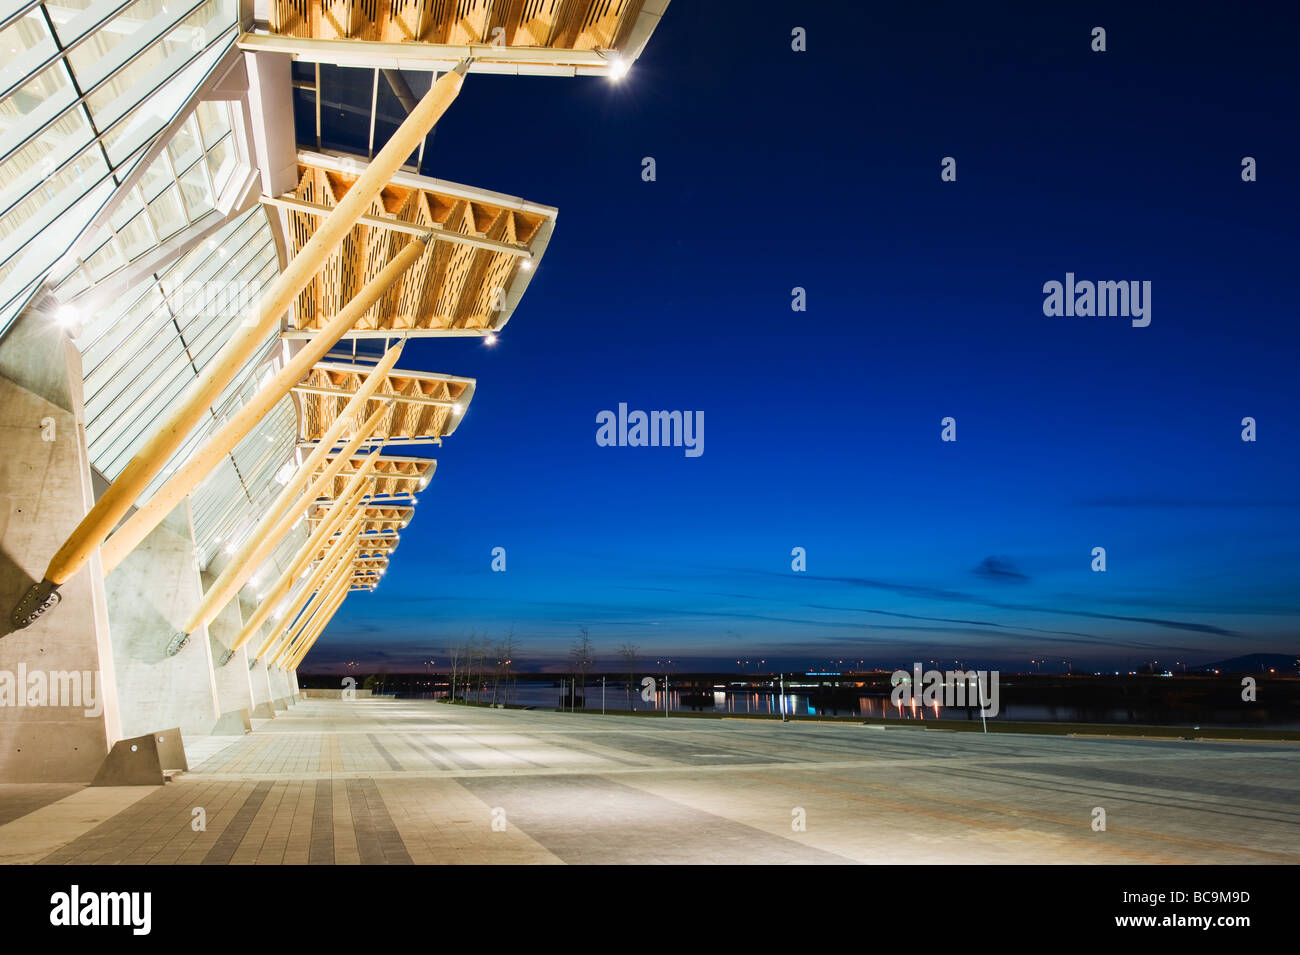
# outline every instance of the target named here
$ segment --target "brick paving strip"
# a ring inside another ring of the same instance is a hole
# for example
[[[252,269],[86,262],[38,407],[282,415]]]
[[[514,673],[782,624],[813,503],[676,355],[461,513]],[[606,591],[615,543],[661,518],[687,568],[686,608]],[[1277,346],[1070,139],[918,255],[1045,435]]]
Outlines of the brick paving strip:
[[[347,779],[347,791],[361,864],[413,864],[411,859],[373,779]]]
[[[272,781],[264,781],[257,784],[229,824],[220,834],[216,842],[201,861],[205,865],[222,865],[229,864],[273,785]]]
[[[333,820],[333,782],[328,779],[320,779],[315,782],[315,799],[313,810],[308,863],[312,865],[331,865],[335,863]]]

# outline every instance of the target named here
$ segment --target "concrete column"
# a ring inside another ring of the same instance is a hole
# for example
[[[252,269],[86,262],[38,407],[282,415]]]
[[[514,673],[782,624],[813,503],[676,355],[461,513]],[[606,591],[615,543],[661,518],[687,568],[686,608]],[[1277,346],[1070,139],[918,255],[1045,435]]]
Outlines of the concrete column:
[[[105,580],[124,735],[130,737],[178,726],[185,740],[208,735],[215,729],[220,715],[210,642],[206,632],[174,656],[166,655],[166,638],[176,631],[201,598],[202,590],[187,500],[173,510]]]
[[[219,719],[215,732],[219,735],[240,735],[245,731],[246,723],[254,711],[253,695],[246,648],[242,647],[233,654],[224,665],[220,665],[230,646],[242,629],[242,618],[238,601],[230,601],[208,626],[208,631],[215,668],[214,675],[217,691]],[[216,577],[206,573],[200,576],[203,589],[209,589]]]
[[[0,549],[0,604],[10,605],[38,580],[54,551],[91,508],[94,497],[85,436],[80,355],[47,314],[30,310],[19,317],[0,341]],[[97,555],[63,587],[61,611],[41,618],[25,630],[14,631],[7,616],[0,620],[0,782],[90,782],[113,744],[122,737],[102,569]]]
[[[277,711],[285,711],[290,707],[288,681],[284,671],[276,666],[269,670],[269,678],[273,703]]]
[[[249,677],[252,691],[253,709],[251,714],[253,718],[270,719],[276,716],[267,666],[265,660],[259,660],[256,665],[248,669]],[[244,619],[248,619],[255,608],[241,597],[237,601]],[[227,666],[235,664],[233,660]]]

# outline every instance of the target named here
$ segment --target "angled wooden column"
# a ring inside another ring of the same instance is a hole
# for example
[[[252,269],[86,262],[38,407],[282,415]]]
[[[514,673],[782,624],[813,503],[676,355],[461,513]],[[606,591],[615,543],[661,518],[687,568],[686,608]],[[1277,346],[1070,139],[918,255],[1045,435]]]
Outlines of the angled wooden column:
[[[458,95],[468,66],[468,59],[438,79],[288,265],[269,285],[250,314],[250,320],[226,343],[186,392],[162,426],[150,437],[58,549],[48,566],[44,577],[22,596],[10,615],[15,628],[25,628],[58,603],[58,588],[82,568],[120,521],[259,345],[274,331],[281,317],[314,276],[324,260],[339,244]]]
[[[191,635],[215,618],[298,521],[301,516],[330,486],[348,460],[371,436],[390,409],[391,401],[385,400],[355,432],[352,438],[303,494],[298,493],[333,449],[335,441],[354,413],[360,415],[366,402],[386,377],[396,356],[386,355],[383,362],[374,369],[290,482],[283,489],[182,626],[180,634]],[[400,345],[389,351],[400,351]]]
[[[347,590],[343,589],[330,605],[328,610],[305,640],[300,643],[298,649],[278,668],[287,671],[297,669],[303,658],[316,643],[320,636],[343,604],[343,600],[347,600]]]
[[[272,629],[271,638],[286,628],[295,630],[316,612],[320,604],[331,591],[343,564],[352,565],[360,548],[360,536],[361,526],[364,522],[364,509],[358,509],[357,513],[331,542],[329,550],[323,554],[319,565],[310,575],[308,583],[300,592],[293,604],[293,609],[284,616],[283,626]],[[263,648],[268,647],[273,640],[269,639],[263,643]]]
[[[272,589],[273,599],[265,599],[247,623],[239,636],[229,649],[236,652],[257,631],[269,616],[275,605],[284,597],[315,555],[333,535],[346,519],[352,519],[349,528],[361,526],[365,515],[364,509],[359,506],[365,491],[364,483],[382,449],[376,448],[357,471],[330,512],[311,535],[298,556],[284,572]]]
[[[315,600],[303,613],[292,633],[268,660],[268,666],[274,666],[292,646],[300,645],[304,635],[309,632],[325,610],[340,592],[346,592],[353,570],[353,561],[358,545],[354,542],[337,563],[333,563],[332,568]]]
[[[179,633],[188,636],[214,620],[285,536],[297,523],[301,516],[321,495],[342,469],[342,465],[374,431],[378,422],[387,411],[386,403],[372,415],[336,458],[278,521],[264,529],[260,522],[250,539],[256,546],[243,548],[232,559],[221,576],[208,590]],[[306,463],[300,471],[309,473]],[[225,665],[226,657],[218,665]]]
[[[349,585],[345,580],[322,610],[304,629],[300,634],[296,646],[283,656],[282,661],[278,660],[274,664],[285,670],[293,669],[328,625],[339,608],[345,600],[349,590]]]
[[[253,658],[255,660],[262,658],[284,632],[299,621],[299,614],[316,593],[321,590],[325,578],[334,567],[330,559],[322,559],[293,600],[286,612],[272,628]]]
[[[345,597],[347,590],[345,577],[334,581],[330,589],[321,595],[321,601],[299,625],[296,631],[277,648],[268,659],[268,666],[281,667],[282,662],[287,661],[296,655],[313,633],[318,632],[332,615],[337,606]],[[351,569],[345,569],[348,574]]]
[[[303,641],[298,651],[279,668],[285,671],[295,670],[322,634],[345,600],[347,593],[346,587],[339,595],[321,621],[307,639]]]
[[[278,401],[290,392],[419,257],[426,247],[422,240],[413,240],[332,319],[320,333],[308,341],[266,384],[202,445],[198,451],[106,540],[100,550],[105,574],[110,573],[211,471],[265,416]]]
[[[364,511],[357,508],[365,489],[357,485],[350,495],[341,496],[298,553],[290,567],[280,578],[297,579],[313,558],[324,546],[325,542],[343,525],[345,518],[354,518],[363,515]],[[259,610],[244,626],[239,635],[229,648],[232,652],[237,650],[253,635],[274,606],[264,602]]]

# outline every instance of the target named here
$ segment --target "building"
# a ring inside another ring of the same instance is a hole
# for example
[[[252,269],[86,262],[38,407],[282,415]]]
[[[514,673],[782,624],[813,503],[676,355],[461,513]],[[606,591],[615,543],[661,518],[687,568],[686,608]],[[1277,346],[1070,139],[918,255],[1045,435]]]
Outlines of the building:
[[[478,383],[401,363],[402,343],[413,336],[490,336],[515,314],[556,225],[557,209],[475,184],[444,183],[423,173],[430,130],[475,73],[619,77],[639,55],[669,3],[665,0],[130,0],[22,0],[0,23],[0,404],[5,441],[0,488],[6,499],[0,582],[11,613],[0,636],[0,782],[151,779],[183,757],[171,744],[214,733],[237,733],[293,704],[296,668],[349,592],[376,587],[437,465],[406,446],[439,444],[457,430]]]

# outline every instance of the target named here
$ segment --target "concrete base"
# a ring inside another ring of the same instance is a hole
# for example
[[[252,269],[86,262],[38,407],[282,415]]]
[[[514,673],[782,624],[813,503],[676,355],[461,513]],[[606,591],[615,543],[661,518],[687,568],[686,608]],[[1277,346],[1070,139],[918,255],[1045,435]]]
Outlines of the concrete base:
[[[252,731],[252,726],[249,712],[246,708],[222,714],[213,730],[211,735],[239,736]]]
[[[182,736],[178,729],[167,730],[118,741],[111,749],[91,783],[92,786],[120,786],[163,785],[169,771],[188,771],[188,763],[185,757]]]
[[[267,719],[275,719],[275,706],[269,701],[256,704],[251,714],[252,718]]]

